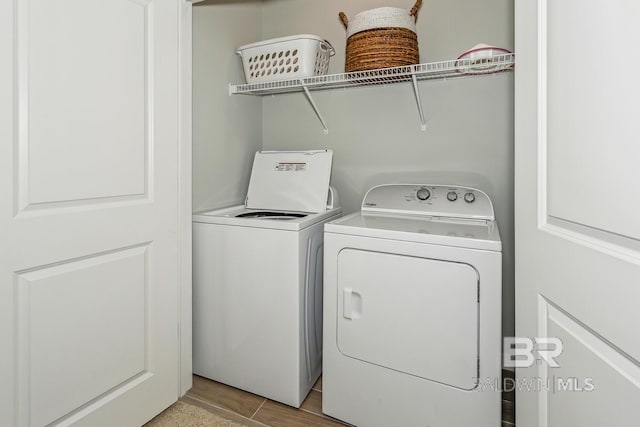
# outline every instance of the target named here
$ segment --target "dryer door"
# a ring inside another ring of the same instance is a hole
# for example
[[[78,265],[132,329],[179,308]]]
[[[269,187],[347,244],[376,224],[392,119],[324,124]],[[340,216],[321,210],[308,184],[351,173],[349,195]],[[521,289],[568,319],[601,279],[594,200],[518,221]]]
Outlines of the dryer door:
[[[468,264],[355,249],[343,249],[338,256],[338,278],[337,343],[339,349],[344,355],[386,368],[467,390],[475,388],[478,376],[478,347],[479,325],[478,319],[479,277],[476,269]]]

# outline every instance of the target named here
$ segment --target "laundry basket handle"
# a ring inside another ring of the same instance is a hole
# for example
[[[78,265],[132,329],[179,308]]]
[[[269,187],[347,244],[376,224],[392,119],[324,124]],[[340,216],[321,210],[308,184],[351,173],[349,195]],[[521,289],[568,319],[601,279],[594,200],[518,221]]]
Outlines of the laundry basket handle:
[[[411,8],[410,12],[410,16],[414,16],[415,21],[417,22],[417,15],[418,11],[422,4],[422,0],[416,0],[416,1],[413,7]]]
[[[339,17],[346,29],[348,26],[348,19],[345,13],[343,12],[339,12]],[[422,0],[418,0],[420,1]]]

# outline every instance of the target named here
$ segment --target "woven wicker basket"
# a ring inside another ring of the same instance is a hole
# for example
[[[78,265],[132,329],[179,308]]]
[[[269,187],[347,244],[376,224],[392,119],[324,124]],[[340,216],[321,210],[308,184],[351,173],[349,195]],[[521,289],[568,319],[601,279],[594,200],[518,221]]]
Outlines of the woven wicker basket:
[[[396,8],[382,8],[374,9],[357,14],[350,23],[345,13],[340,12],[339,16],[347,30],[347,35],[345,71],[349,72],[410,65],[419,63],[418,41],[415,26],[417,18],[417,12],[423,0],[417,0],[415,4],[411,10]]]

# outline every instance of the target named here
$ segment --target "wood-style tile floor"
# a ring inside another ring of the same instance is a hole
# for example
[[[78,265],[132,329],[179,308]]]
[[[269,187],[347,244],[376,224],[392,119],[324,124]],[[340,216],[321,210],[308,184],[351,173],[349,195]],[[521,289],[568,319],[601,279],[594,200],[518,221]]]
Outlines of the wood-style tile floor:
[[[318,380],[299,409],[294,408],[205,378],[194,375],[192,388],[181,400],[201,407],[222,417],[233,420],[251,427],[256,426],[283,427],[332,426],[345,426],[340,421],[332,419],[322,414],[321,405],[322,379]]]
[[[193,375],[193,387],[181,400],[200,407],[222,417],[239,422],[250,427],[305,427],[344,426],[345,424],[322,414],[321,406],[322,396],[322,377],[318,380],[300,408],[296,409],[250,393],[205,378]],[[515,427],[514,393],[503,393],[503,427]],[[512,373],[505,371],[504,376],[512,376]]]

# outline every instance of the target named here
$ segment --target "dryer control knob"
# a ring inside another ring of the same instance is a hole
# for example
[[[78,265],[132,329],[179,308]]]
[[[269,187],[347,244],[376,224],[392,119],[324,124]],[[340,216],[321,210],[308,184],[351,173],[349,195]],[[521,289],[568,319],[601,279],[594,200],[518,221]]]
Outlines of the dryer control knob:
[[[447,199],[452,202],[457,200],[458,196],[456,192],[455,191],[451,191],[447,193]]]
[[[473,193],[469,192],[467,192],[466,194],[465,192],[464,198],[465,202],[470,203],[474,202],[475,200],[475,196]]]
[[[429,199],[431,195],[430,191],[426,188],[419,188],[421,189],[417,190],[416,195],[418,199],[423,201]]]

